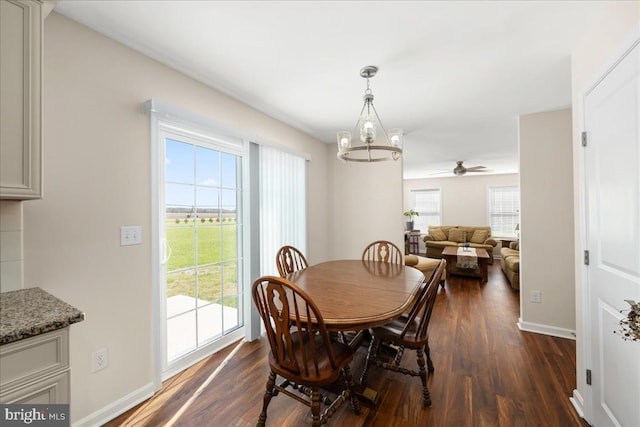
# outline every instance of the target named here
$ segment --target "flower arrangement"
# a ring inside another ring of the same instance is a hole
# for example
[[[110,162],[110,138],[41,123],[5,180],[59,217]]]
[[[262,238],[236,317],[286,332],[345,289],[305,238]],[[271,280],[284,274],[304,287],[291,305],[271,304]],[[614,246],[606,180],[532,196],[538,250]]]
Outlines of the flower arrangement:
[[[630,309],[626,310],[621,310],[621,313],[628,312],[627,317],[619,322],[620,328],[618,331],[614,331],[615,334],[621,335],[623,340],[630,341],[640,341],[640,304],[632,300],[624,300],[630,305]]]

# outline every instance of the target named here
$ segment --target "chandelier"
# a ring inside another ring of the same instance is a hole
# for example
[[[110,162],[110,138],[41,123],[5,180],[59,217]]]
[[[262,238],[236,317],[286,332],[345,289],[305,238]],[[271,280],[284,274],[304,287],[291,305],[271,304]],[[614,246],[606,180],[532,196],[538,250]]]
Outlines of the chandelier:
[[[362,143],[361,145],[352,145],[352,133],[348,131],[341,131],[337,133],[338,152],[337,157],[343,161],[364,162],[376,162],[390,160],[398,160],[402,154],[403,129],[397,128],[391,129],[387,134],[373,104],[374,97],[369,86],[369,79],[375,76],[378,70],[377,66],[366,66],[360,70],[360,76],[366,79],[367,85],[363,98],[364,104],[354,128],[354,134],[359,132],[359,138]],[[376,144],[376,137],[378,126],[386,141],[381,144]]]

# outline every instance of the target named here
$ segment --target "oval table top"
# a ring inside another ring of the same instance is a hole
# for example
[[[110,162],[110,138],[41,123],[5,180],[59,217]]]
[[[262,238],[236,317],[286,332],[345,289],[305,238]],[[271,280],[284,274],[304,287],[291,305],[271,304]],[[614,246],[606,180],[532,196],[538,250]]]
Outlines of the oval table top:
[[[311,297],[320,310],[328,330],[335,331],[362,330],[382,325],[398,317],[409,309],[419,291],[424,280],[423,273],[413,267],[374,261],[350,260],[339,260],[320,263],[287,275],[287,279],[295,283]]]

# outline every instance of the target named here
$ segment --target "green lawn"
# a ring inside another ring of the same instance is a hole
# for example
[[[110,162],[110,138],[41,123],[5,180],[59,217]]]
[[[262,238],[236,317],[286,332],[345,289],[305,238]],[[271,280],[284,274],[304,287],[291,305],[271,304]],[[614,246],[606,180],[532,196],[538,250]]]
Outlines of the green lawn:
[[[233,307],[237,307],[238,284],[237,286],[238,269],[236,236],[238,231],[235,223],[226,223],[219,225],[197,223],[196,228],[191,224],[177,224],[173,222],[167,222],[167,239],[172,249],[171,256],[167,264],[167,297],[178,295],[184,295],[222,304]],[[197,263],[194,254],[197,246]],[[196,278],[197,280],[197,296],[196,293]]]

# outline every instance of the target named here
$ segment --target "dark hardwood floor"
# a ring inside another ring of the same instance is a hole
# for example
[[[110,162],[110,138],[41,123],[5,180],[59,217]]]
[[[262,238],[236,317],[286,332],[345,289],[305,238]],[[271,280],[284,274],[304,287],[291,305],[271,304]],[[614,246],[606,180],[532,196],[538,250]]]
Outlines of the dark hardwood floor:
[[[569,401],[576,383],[575,372],[575,341],[520,331],[516,325],[519,315],[519,294],[512,291],[497,262],[489,268],[489,282],[483,285],[478,279],[449,276],[444,289],[440,289],[430,326],[430,345],[435,371],[428,379],[433,406],[425,409],[421,403],[422,396],[419,378],[402,375],[372,367],[368,385],[379,392],[381,400],[377,410],[364,405],[361,415],[355,415],[349,405],[343,405],[327,425],[337,426],[456,426],[547,426],[551,427],[588,426],[576,413]],[[186,371],[166,381],[157,395],[111,421],[105,426],[254,426],[261,410],[268,369],[266,361],[268,344],[264,338],[253,342],[240,342],[202,361]],[[299,426],[311,423],[308,408],[282,394],[273,398],[268,409],[267,426]],[[354,377],[359,378],[367,348],[361,346],[352,365]],[[407,351],[403,359],[403,365],[415,365],[415,352]]]

